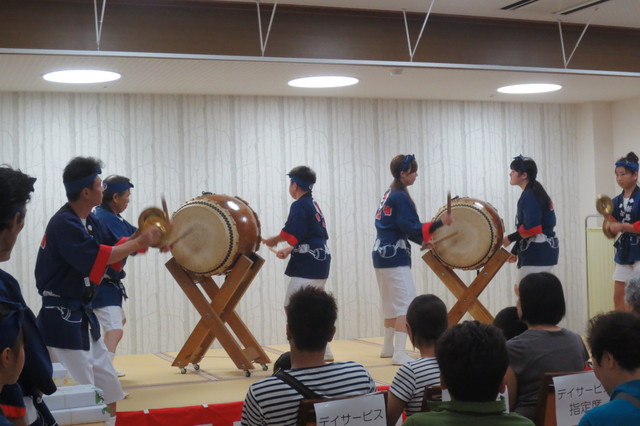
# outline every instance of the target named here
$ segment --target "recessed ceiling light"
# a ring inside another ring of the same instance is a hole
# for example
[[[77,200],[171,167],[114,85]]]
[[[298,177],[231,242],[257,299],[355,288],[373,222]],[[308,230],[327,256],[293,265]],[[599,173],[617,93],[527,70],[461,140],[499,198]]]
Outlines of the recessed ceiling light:
[[[553,84],[547,84],[542,83],[538,84],[522,84],[500,87],[497,91],[501,93],[512,94],[526,94],[543,93],[555,91],[559,90],[563,87],[561,85]]]
[[[310,88],[324,88],[343,87],[353,85],[359,82],[358,78],[343,76],[315,76],[313,77],[306,77],[294,79],[288,82],[288,85],[293,87]]]
[[[43,79],[52,82],[62,83],[79,84],[102,83],[117,80],[121,78],[121,74],[112,71],[96,70],[63,70],[61,71],[57,71],[44,74]]]

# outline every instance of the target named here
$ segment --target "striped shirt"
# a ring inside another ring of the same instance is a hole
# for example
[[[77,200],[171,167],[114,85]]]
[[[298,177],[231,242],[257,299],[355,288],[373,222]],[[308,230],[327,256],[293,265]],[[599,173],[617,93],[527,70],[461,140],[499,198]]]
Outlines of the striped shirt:
[[[280,425],[295,425],[300,401],[304,397],[277,377],[268,377],[252,384],[247,393],[243,407],[241,425],[245,426]],[[376,391],[375,382],[365,368],[360,364],[350,361],[326,364],[321,366],[287,370],[286,372],[301,382],[310,389],[321,396],[329,398],[370,393]]]
[[[389,389],[391,393],[402,401],[406,403],[405,412],[407,416],[420,412],[426,386],[440,385],[440,370],[436,358],[432,357],[423,357],[407,363],[401,366],[395,376]]]

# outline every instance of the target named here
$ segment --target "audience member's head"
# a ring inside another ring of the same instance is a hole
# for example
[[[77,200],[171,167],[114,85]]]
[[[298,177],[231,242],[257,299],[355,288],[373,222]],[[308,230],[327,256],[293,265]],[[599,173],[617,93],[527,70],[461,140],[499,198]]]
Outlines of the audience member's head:
[[[626,304],[630,307],[633,313],[640,315],[640,275],[634,275],[629,281],[626,285],[625,290],[625,300]]]
[[[6,384],[12,384],[16,382],[23,368],[25,359],[24,350],[24,335],[22,329],[22,325],[24,318],[24,309],[21,305],[1,298],[0,303],[0,388]]]
[[[527,275],[521,281],[519,285],[519,304],[522,321],[529,325],[557,325],[562,319],[566,313],[565,300],[562,285],[559,279],[553,274],[546,272],[540,272]]]
[[[615,387],[628,380],[629,375],[637,374],[640,379],[640,318],[632,313],[616,311],[596,316],[590,320],[587,340],[591,349],[594,371],[609,394]]]
[[[413,344],[417,347],[435,346],[437,340],[447,328],[448,324],[447,310],[443,301],[435,295],[430,294],[418,295],[410,304],[406,316],[406,320],[410,330],[410,334]]]
[[[439,339],[436,346],[436,357],[440,368],[442,384],[449,390],[452,399],[467,402],[483,402],[494,401],[504,386],[504,378],[509,362],[505,339],[500,330],[494,326],[473,321],[466,321],[449,328]]]
[[[24,221],[26,214],[26,205],[30,198],[30,194],[34,190],[33,186],[36,179],[25,174],[8,166],[0,166],[0,237],[0,261],[5,261],[9,259],[18,236],[24,225]]]
[[[310,352],[324,351],[326,344],[331,341],[335,332],[335,322],[337,318],[337,305],[334,297],[323,290],[312,286],[307,286],[294,293],[290,299],[287,311],[287,328],[292,346],[301,351]]]
[[[505,338],[507,340],[517,336],[527,330],[527,325],[521,321],[518,314],[517,307],[513,306],[511,307],[507,307],[498,312],[492,324],[497,327],[502,331]]]

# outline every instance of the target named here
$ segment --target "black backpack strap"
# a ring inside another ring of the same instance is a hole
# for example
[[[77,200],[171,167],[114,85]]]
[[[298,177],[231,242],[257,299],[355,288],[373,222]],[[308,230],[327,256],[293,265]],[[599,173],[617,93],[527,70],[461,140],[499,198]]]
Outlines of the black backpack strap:
[[[616,395],[615,399],[623,399],[633,404],[636,408],[640,410],[640,400],[639,400],[635,397],[629,394],[624,392],[621,392]]]
[[[322,399],[324,398],[311,390],[303,384],[298,380],[284,371],[285,370],[280,370],[275,376],[287,384],[301,395],[306,399]]]

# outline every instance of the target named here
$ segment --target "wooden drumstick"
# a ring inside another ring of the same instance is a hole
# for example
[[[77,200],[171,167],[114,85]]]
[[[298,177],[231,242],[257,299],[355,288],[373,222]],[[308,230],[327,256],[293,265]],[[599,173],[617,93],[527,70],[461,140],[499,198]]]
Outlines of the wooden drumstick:
[[[454,236],[458,234],[458,231],[455,231],[451,233],[446,235],[443,237],[436,240],[431,241],[430,243],[433,245],[437,244]]]
[[[447,193],[447,208],[446,210],[448,215],[452,214],[451,213],[451,193],[449,190]]]
[[[168,210],[166,200],[163,194],[161,197],[162,208],[166,218],[168,221],[169,217]]]
[[[182,232],[177,235],[174,236],[168,241],[166,245],[170,246],[174,244],[178,241],[182,239],[194,231],[195,231],[196,227],[195,226],[191,226],[189,227],[188,227]]]
[[[275,254],[279,253],[278,252],[278,250],[276,250],[276,249],[272,247],[266,246],[266,243],[265,245],[266,247]],[[263,238],[262,237],[262,242],[265,243],[265,239]]]

